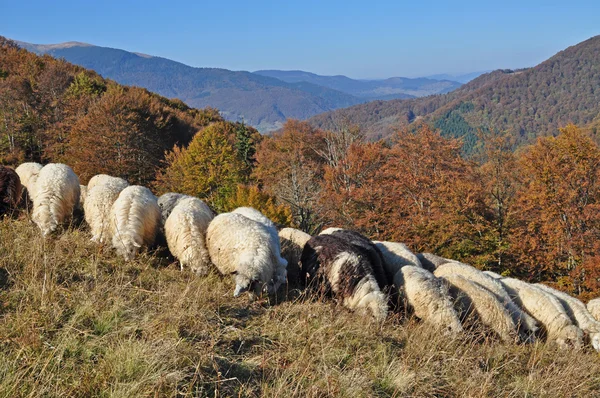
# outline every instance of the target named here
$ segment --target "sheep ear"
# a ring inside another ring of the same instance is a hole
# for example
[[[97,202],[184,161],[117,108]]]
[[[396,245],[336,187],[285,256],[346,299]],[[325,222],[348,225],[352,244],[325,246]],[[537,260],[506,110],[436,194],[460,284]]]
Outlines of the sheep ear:
[[[141,248],[141,244],[137,243],[138,242],[133,242],[133,246],[137,248]]]

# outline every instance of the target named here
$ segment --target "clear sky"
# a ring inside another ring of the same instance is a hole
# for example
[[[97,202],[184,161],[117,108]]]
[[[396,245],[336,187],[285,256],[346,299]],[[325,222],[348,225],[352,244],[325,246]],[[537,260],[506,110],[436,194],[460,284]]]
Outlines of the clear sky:
[[[533,66],[563,49],[600,33],[600,0],[564,1],[547,0],[461,1],[392,0],[370,1],[336,0],[220,1],[128,1],[0,0],[0,34],[13,39],[42,44],[77,41],[165,57],[193,66],[220,67],[235,70],[282,69],[300,69],[322,74],[343,74],[357,78],[375,78],[395,76],[413,77],[441,73],[454,74],[493,69]]]

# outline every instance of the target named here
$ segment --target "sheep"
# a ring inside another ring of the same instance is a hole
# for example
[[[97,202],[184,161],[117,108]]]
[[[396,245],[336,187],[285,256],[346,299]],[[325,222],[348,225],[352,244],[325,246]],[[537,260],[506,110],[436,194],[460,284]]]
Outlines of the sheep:
[[[123,257],[128,261],[134,258],[140,248],[150,246],[154,243],[161,221],[160,209],[157,203],[157,199],[148,188],[134,185],[123,189],[111,207],[110,218],[111,218],[110,233],[112,240],[112,245],[119,255]]]
[[[80,197],[78,207],[79,210],[84,210],[84,206],[86,198],[87,198],[87,186],[83,185],[80,184]]]
[[[583,302],[565,293],[552,288],[543,284],[538,283],[534,285],[554,296],[558,299],[573,323],[574,323],[588,335],[586,337],[592,346],[596,351],[600,351],[600,324],[590,313]]]
[[[583,334],[582,330],[573,324],[565,310],[559,301],[552,295],[537,287],[513,278],[501,278],[500,282],[511,297],[519,306],[540,322],[544,328],[548,339],[555,341],[561,347],[565,347],[572,346],[579,349],[583,343]]]
[[[181,269],[187,265],[192,271],[199,275],[205,275],[208,273],[210,264],[210,256],[206,247],[205,240],[206,232],[209,224],[214,217],[212,210],[202,200],[191,197],[180,200],[171,212],[166,221],[164,226],[168,247],[172,254],[179,260]]]
[[[32,220],[37,224],[41,231],[43,236],[47,236],[55,231],[62,224],[72,218],[74,209],[79,204],[80,188],[79,179],[70,167],[63,164],[52,163],[43,167],[40,171],[35,184],[33,199],[33,205]]]
[[[369,239],[363,235],[357,232],[349,230],[337,228],[328,228],[320,233],[321,236],[328,235],[337,236],[345,240],[352,245],[358,248],[368,257],[371,264],[374,276],[379,286],[382,291],[392,284],[389,282],[393,279],[394,275],[388,275],[384,267],[384,261],[383,256],[378,247]]]
[[[589,301],[586,306],[588,310],[596,320],[600,321],[600,298],[596,298]]]
[[[33,200],[35,185],[39,175],[39,173],[43,167],[40,163],[28,162],[20,165],[14,170],[18,174],[21,183],[24,188],[23,193],[27,193],[29,200]]]
[[[162,223],[164,224],[172,211],[179,201],[183,199],[190,198],[191,196],[173,192],[169,192],[162,195],[158,198],[158,204],[160,208],[161,212]]]
[[[520,309],[512,300],[499,281],[487,275],[481,271],[467,264],[456,262],[451,262],[438,266],[434,274],[439,277],[454,274],[459,275],[477,284],[491,292],[505,307],[511,315],[515,324],[519,330],[520,339],[524,342],[535,342],[535,334],[538,329],[536,320]]]
[[[450,285],[450,292],[455,299],[455,303],[459,309],[459,312],[463,318],[475,313],[477,318],[484,325],[493,330],[504,342],[515,342],[518,338],[517,327],[514,322],[512,317],[502,303],[490,291],[460,275],[454,274],[439,276]],[[438,269],[434,275],[438,276]]]
[[[430,253],[419,253],[416,255],[420,262],[423,268],[433,273],[438,266],[449,262],[453,262],[453,260],[449,259]]]
[[[392,280],[396,274],[402,267],[407,265],[416,266],[422,268],[421,263],[415,254],[413,254],[405,244],[401,243],[381,241],[372,241],[380,251],[383,258],[383,265],[388,277],[388,280]]]
[[[301,257],[302,270],[301,279],[311,287],[318,287],[325,293],[330,293],[346,307],[351,310],[370,311],[376,321],[383,322],[387,316],[388,311],[386,295],[382,292],[374,276],[373,268],[369,258],[363,250],[341,237],[335,235],[319,235],[311,238],[305,245]]]
[[[0,166],[0,215],[3,215],[15,209],[20,201],[23,188],[18,174],[11,168]]]
[[[495,272],[491,271],[483,271],[484,273],[485,274],[494,279],[502,279],[503,277],[503,276]]]
[[[279,233],[281,256],[287,260],[287,271],[288,283],[299,284],[300,263],[301,255],[305,245],[311,238],[311,235],[297,229],[291,228],[283,228]]]
[[[269,231],[276,242],[275,251],[279,254],[279,258],[281,258],[281,250],[277,228],[273,221],[264,215],[258,210],[251,207],[239,207],[231,212],[235,214],[240,214],[250,219],[263,224]],[[277,270],[275,279],[283,283],[287,280],[287,263],[285,264],[280,264]]]
[[[99,243],[105,243],[111,241],[111,210],[114,203],[117,199],[122,190],[127,187],[118,179],[106,181],[104,184],[97,184],[88,191],[86,199],[84,203],[84,216],[85,220],[90,227],[92,236],[91,241]]]
[[[453,334],[460,333],[463,329],[457,314],[453,307],[447,287],[441,280],[437,278],[430,272],[420,267],[412,265],[403,265],[395,275],[394,280],[394,285],[399,289],[399,296],[401,300],[405,301],[417,317],[436,328],[445,329]]]
[[[112,182],[113,184],[117,184],[125,187],[129,186],[128,182],[125,179],[104,174],[100,174],[93,176],[88,182],[87,187],[88,191],[98,185],[106,184],[108,182]]]
[[[222,213],[214,218],[210,223],[206,233],[206,241],[211,261],[222,275],[234,275],[236,286],[233,297],[237,297],[247,290],[252,301],[265,287],[269,294],[275,293],[283,281],[277,278],[277,268],[283,264],[287,265],[287,261],[281,258],[277,249],[279,245],[279,239],[275,239],[267,227],[263,224],[236,213]]]

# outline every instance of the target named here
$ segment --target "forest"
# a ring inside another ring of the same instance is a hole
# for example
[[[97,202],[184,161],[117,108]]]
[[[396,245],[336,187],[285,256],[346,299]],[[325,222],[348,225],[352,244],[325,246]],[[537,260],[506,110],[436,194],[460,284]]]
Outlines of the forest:
[[[536,282],[544,282],[585,299],[600,294],[600,269],[597,265],[600,240],[600,148],[589,130],[570,124],[515,150],[517,137],[509,131],[470,129],[472,151],[464,157],[464,138],[456,138],[448,125],[419,122],[408,127],[398,126],[392,137],[375,142],[360,128],[348,123],[325,131],[292,119],[270,138],[243,124],[224,121],[216,109],[194,109],[177,100],[170,100],[136,87],[125,87],[64,61],[26,52],[3,38],[0,42],[0,163],[13,166],[24,161],[63,162],[72,166],[84,185],[92,175],[103,172],[153,187],[156,194],[172,191],[195,195],[220,212],[244,205],[259,209],[281,225],[291,225],[313,234],[330,225],[357,230],[374,239],[404,242],[417,252],[431,252],[490,270]]]

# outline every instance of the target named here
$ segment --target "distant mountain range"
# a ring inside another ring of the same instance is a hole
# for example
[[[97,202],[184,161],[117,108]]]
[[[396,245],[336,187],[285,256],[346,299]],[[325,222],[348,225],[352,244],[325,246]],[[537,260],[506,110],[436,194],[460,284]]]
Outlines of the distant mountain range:
[[[488,70],[484,71],[474,72],[471,73],[454,75],[448,74],[440,74],[427,76],[426,78],[436,80],[448,80],[457,82],[465,84],[478,77],[483,74],[491,72],[493,70]]]
[[[341,76],[322,76],[302,71],[259,71],[255,73],[214,68],[196,68],[164,58],[77,42],[44,45],[18,42],[21,47],[38,54],[47,54],[96,71],[103,76],[114,80],[121,84],[140,86],[164,96],[181,99],[189,105],[198,108],[210,106],[219,109],[225,118],[236,121],[243,121],[265,132],[278,129],[287,118],[305,119],[321,113],[362,103],[375,99],[403,99],[448,92],[460,86],[459,82],[420,78],[415,79],[401,78],[367,81],[356,80]]]
[[[600,126],[600,36],[596,36],[558,53],[546,61],[534,67],[521,70],[499,70],[482,75],[459,88],[447,94],[407,100],[375,101],[318,115],[310,119],[312,125],[323,128],[333,128],[342,124],[358,125],[372,139],[388,137],[400,128],[422,120],[439,129],[443,135],[464,138],[466,152],[473,150],[477,129],[493,129],[512,132],[518,143],[530,142],[537,136],[556,134],[557,128],[572,122],[583,127]]]

